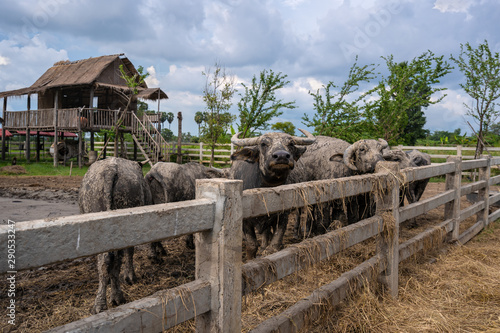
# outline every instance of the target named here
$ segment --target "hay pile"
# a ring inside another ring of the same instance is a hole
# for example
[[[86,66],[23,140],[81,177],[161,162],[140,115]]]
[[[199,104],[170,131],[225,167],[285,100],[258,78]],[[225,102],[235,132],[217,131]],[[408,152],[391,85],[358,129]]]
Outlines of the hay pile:
[[[399,300],[377,294],[373,286],[369,286],[359,295],[351,299],[349,304],[340,308],[334,313],[325,316],[322,323],[317,323],[306,331],[313,332],[472,332],[500,332],[500,222],[496,222],[480,235],[464,246],[450,246],[447,253],[438,254],[434,263],[429,263],[429,256],[423,256],[416,261],[411,259],[400,267],[401,273],[400,277]]]
[[[27,173],[26,169],[22,166],[18,165],[13,165],[9,166],[5,166],[1,168],[0,169],[0,174],[8,175],[12,175],[27,174]]]

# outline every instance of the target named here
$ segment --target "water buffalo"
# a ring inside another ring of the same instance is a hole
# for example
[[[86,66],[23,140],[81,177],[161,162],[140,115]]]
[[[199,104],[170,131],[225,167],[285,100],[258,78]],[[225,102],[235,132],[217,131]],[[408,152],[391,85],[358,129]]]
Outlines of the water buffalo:
[[[166,162],[159,162],[154,165],[146,175],[145,178],[151,190],[153,204],[182,201],[195,199],[195,187],[196,179],[219,178],[223,178],[223,173],[217,169],[206,167],[198,163],[191,162],[186,164],[181,164]],[[191,234],[186,241],[188,248],[194,248],[193,239]],[[155,251],[157,257],[165,252],[163,248],[157,245]]]
[[[305,130],[301,130],[307,137],[298,137],[283,133],[268,133],[258,137],[239,139],[240,132],[232,137],[232,143],[242,148],[231,155],[232,166],[225,171],[226,178],[243,180],[243,190],[264,187],[272,187],[285,184],[290,174],[295,167],[297,162],[306,150],[306,146],[315,142],[315,137]],[[243,230],[246,243],[247,260],[255,258],[259,247],[256,236],[255,230],[263,235],[262,247],[270,251],[281,250],[283,237],[286,230],[288,220],[287,213],[246,219],[243,223]]]
[[[317,141],[309,147],[297,164],[297,168],[290,174],[290,182],[295,183],[317,180],[331,179],[374,172],[377,163],[384,160],[383,152],[389,148],[386,140],[359,140],[352,145],[341,139],[323,136],[317,136]],[[337,220],[345,218],[347,223],[353,223],[374,214],[374,206],[369,194],[365,194],[346,199],[347,202],[335,201],[330,205],[324,204],[320,207],[313,207],[312,224],[306,223],[307,230],[306,234],[315,234],[324,232],[332,220]],[[300,221],[297,217],[295,231],[297,237]]]
[[[400,169],[430,165],[431,163],[430,155],[416,150],[405,152],[396,148],[395,150],[389,150],[384,153],[384,159],[391,161],[398,162]],[[409,204],[419,201],[430,179],[424,179],[409,183],[407,187],[402,188],[400,201],[402,206],[405,194]]]
[[[150,205],[152,201],[150,190],[144,179],[140,163],[114,157],[96,162],[90,166],[82,181],[78,199],[80,213],[88,213]],[[99,279],[99,286],[92,312],[97,313],[107,309],[106,292],[107,284],[111,286],[111,301],[115,306],[126,302],[120,286],[119,275],[125,251],[124,279],[131,284],[135,279],[133,264],[133,255],[134,247],[123,250],[119,250],[97,255],[97,260]]]

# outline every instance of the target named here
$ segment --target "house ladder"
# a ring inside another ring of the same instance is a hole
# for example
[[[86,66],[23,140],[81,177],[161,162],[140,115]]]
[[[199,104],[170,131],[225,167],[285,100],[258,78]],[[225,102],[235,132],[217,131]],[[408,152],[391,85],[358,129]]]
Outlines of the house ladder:
[[[161,135],[161,134],[147,116],[141,120],[132,111],[132,137],[138,146],[141,152],[148,161],[151,166],[160,161],[164,160],[168,161],[168,144]]]

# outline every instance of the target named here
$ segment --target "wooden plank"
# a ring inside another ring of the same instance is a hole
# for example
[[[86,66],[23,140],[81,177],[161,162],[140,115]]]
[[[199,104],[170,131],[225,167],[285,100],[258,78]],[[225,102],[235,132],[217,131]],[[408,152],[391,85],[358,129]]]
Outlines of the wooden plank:
[[[500,209],[497,209],[497,210],[489,215],[488,219],[488,223],[489,223],[493,222],[500,218]]]
[[[475,159],[477,160],[467,161],[463,161],[462,164],[462,171],[478,168],[483,168],[487,166],[488,160],[486,159]]]
[[[496,202],[500,201],[500,192],[496,194],[490,196],[489,201],[489,203],[490,207],[496,203]]]
[[[214,217],[214,201],[206,199],[195,200],[155,205],[95,213],[24,222],[15,223],[16,247],[16,270],[39,267],[44,265],[119,249],[177,236],[208,230],[212,228]],[[9,225],[0,225],[0,244],[7,244]],[[8,272],[7,260],[1,260],[0,265],[0,273]]]
[[[449,190],[430,198],[408,205],[404,207],[400,208],[400,223],[410,219],[426,213],[431,210],[436,208],[454,199],[454,190]]]
[[[101,332],[161,332],[185,321],[192,319],[196,316],[210,311],[211,287],[209,282],[204,280],[195,280],[195,281],[170,289],[158,292],[150,296],[71,323],[46,331],[48,333],[63,333],[70,332],[75,333],[92,332],[96,333]]]
[[[251,333],[284,332],[290,333],[302,331],[306,324],[318,319],[321,315],[323,308],[329,308],[337,305],[348,296],[360,289],[367,281],[371,281],[378,275],[373,272],[378,273],[385,269],[385,260],[379,256],[375,256],[350,271],[343,274],[338,278],[332,282],[317,289],[309,296],[299,301],[280,314],[265,321],[250,331]]]
[[[442,222],[435,227],[430,228],[410,239],[399,245],[399,258],[400,262],[404,261],[418,252],[424,249],[424,245],[431,243],[436,237],[437,234],[440,240],[438,241],[442,244],[447,234],[453,230],[454,224],[453,219],[449,219],[443,222]]]
[[[500,164],[500,157],[492,157],[491,160],[491,166],[495,166]],[[488,148],[489,151],[492,148]],[[500,152],[500,148],[496,148],[499,149]]]
[[[285,249],[261,259],[255,259],[244,264],[242,269],[243,273],[243,296],[249,293],[296,272],[328,258],[343,250],[372,237],[378,234],[382,227],[382,217],[376,216],[331,232],[302,241],[299,245],[290,245]]]
[[[483,209],[484,209],[485,203],[481,201],[468,207],[464,209],[460,212],[460,216],[459,221],[461,222],[468,218],[472,216]]]
[[[489,185],[493,186],[499,184],[500,182],[500,175],[492,177],[489,180]]]
[[[373,190],[385,188],[387,185],[386,175],[376,174],[369,174],[371,175],[356,176],[334,179],[307,182],[296,184],[286,185],[270,188],[262,188],[247,190],[243,191],[243,217],[245,218],[270,214],[308,205],[344,198],[363,193],[371,192]]]
[[[462,186],[461,189],[460,195],[463,196],[471,193],[480,189],[485,188],[486,184],[486,181],[482,180],[484,181],[478,181],[471,183]]]
[[[483,230],[484,225],[483,221],[479,221],[475,223],[475,224],[460,235],[459,240],[461,244],[464,244],[471,240],[473,237]]]
[[[450,162],[444,163],[438,165],[434,165],[412,168],[408,168],[401,170],[401,174],[402,174],[406,182],[410,182],[418,180],[427,179],[445,174],[455,172],[455,164]]]

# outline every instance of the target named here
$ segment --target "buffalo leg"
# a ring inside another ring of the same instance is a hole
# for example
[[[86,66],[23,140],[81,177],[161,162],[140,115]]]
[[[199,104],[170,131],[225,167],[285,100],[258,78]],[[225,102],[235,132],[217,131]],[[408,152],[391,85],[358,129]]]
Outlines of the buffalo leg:
[[[122,304],[126,302],[125,298],[120,286],[120,271],[124,254],[124,250],[119,250],[112,253],[115,254],[111,257],[110,266],[109,276],[111,291],[110,295],[111,303],[114,305],[118,305]],[[131,247],[126,249],[131,259],[133,256],[133,247]],[[133,266],[132,271],[133,273]]]
[[[134,269],[133,260],[134,251],[134,247],[129,247],[124,250],[125,252],[125,257],[124,255],[125,260],[123,274],[123,278],[126,283],[130,285],[136,282],[137,280]],[[118,270],[119,274],[120,270]]]
[[[267,247],[274,251],[277,251],[281,250],[283,242],[284,234],[285,234],[288,222],[288,213],[278,213],[280,214],[276,214],[275,221],[277,222],[273,225],[276,225],[272,239],[270,245]]]
[[[243,233],[245,238],[246,246],[246,252],[247,260],[250,260],[255,258],[257,253],[258,248],[258,244],[256,235],[255,230],[253,224],[248,221],[243,221]]]
[[[107,309],[107,299],[106,301],[107,286],[109,282],[110,264],[112,253],[102,253],[97,256],[98,275],[99,283],[97,294],[95,300],[94,305],[91,311],[94,314],[98,313]]]

